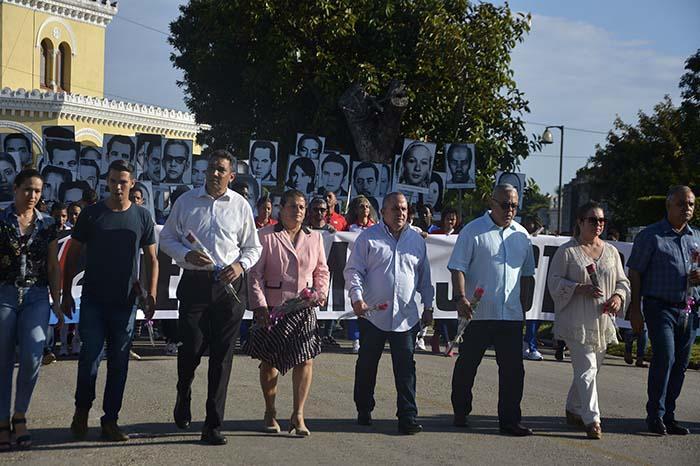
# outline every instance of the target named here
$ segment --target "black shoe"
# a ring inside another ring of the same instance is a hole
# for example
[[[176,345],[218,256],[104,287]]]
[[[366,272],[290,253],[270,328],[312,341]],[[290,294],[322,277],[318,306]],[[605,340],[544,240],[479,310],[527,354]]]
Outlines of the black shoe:
[[[398,431],[403,434],[408,435],[413,435],[421,432],[423,429],[422,425],[419,424],[414,420],[403,422],[399,422],[398,427]]]
[[[129,436],[120,429],[116,421],[101,421],[101,438],[108,441],[121,442],[129,440]]]
[[[191,421],[190,398],[178,394],[176,400],[175,407],[173,413],[174,420],[178,428],[183,429],[189,429]]]
[[[519,423],[503,426],[499,428],[500,433],[507,435],[521,437],[533,435],[533,431]]]
[[[685,427],[684,427],[674,420],[669,422],[663,421],[666,428],[666,432],[671,435],[687,435],[691,432]]]
[[[366,413],[360,412],[359,414],[358,412],[357,423],[358,425],[369,426],[373,425],[372,424],[372,418],[370,413]]]
[[[633,362],[633,357],[631,352],[629,352],[625,351],[624,358],[625,362],[629,365],[632,365],[634,361]]]
[[[466,415],[454,415],[453,422],[453,426],[458,427],[465,428],[469,428],[470,426],[468,419]]]
[[[89,409],[80,408],[76,408],[70,428],[73,435],[74,439],[78,440],[82,440],[86,438],[88,431],[88,423]]]
[[[225,445],[227,442],[226,437],[220,433],[218,429],[205,426],[202,432],[201,441],[210,445]]]
[[[562,347],[557,347],[557,349],[555,351],[555,359],[558,361],[563,361],[564,359],[564,348]]]
[[[667,434],[667,430],[666,426],[661,418],[657,418],[647,422],[648,430],[651,434],[652,433],[663,436]]]

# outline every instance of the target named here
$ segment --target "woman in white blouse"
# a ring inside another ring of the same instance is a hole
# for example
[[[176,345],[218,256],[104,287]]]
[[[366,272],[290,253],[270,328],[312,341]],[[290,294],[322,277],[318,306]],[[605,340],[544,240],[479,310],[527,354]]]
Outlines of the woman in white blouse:
[[[567,424],[585,427],[588,438],[598,439],[602,437],[597,391],[596,378],[608,345],[618,343],[614,318],[628,306],[630,297],[630,283],[627,278],[617,249],[601,240],[600,236],[604,229],[606,221],[602,208],[598,203],[590,202],[579,208],[574,237],[559,248],[552,259],[548,284],[555,306],[555,317],[554,328],[555,338],[564,340],[570,349],[574,378],[567,397],[566,408]]]

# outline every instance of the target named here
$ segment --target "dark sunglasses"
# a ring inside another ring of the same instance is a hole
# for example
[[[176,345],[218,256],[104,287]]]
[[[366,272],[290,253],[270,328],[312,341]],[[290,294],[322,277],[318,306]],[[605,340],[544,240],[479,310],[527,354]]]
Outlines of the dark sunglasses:
[[[606,218],[600,218],[592,216],[584,219],[591,225],[595,225],[600,224],[604,225],[608,222]]]
[[[510,209],[517,210],[518,208],[518,203],[514,203],[506,202],[498,203],[498,201],[494,198],[492,198],[502,210],[507,211]]]

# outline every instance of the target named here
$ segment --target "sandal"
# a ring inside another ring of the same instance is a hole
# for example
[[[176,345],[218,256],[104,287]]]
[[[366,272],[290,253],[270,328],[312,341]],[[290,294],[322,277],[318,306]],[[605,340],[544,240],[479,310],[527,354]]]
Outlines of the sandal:
[[[11,450],[11,446],[10,437],[9,433],[11,432],[9,423],[8,425],[4,426],[0,426],[0,432],[8,432],[8,440],[6,441],[0,441],[0,453],[3,452],[7,452]]]
[[[31,448],[32,444],[32,435],[28,433],[21,436],[15,438],[15,441],[18,448],[22,450],[27,450]],[[12,425],[12,434],[16,436],[16,426],[20,424],[26,424],[27,421],[26,418],[15,418],[13,417],[11,421]]]

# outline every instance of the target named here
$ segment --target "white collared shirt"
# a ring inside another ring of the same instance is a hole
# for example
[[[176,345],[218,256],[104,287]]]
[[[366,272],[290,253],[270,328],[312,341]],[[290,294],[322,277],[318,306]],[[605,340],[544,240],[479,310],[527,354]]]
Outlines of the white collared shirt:
[[[425,242],[421,236],[410,228],[405,228],[397,241],[384,222],[379,223],[363,231],[356,239],[344,271],[344,276],[349,288],[352,303],[363,299],[369,307],[388,302],[388,309],[375,311],[368,319],[381,330],[401,332],[408,331],[418,323],[420,316],[415,299],[418,292],[421,296],[422,302],[425,308],[432,308],[434,293]]]
[[[448,269],[462,271],[465,275],[465,290],[467,299],[471,301],[475,289],[480,286],[485,292],[473,316],[473,320],[523,320],[522,306],[520,300],[520,276],[534,276],[535,270],[534,255],[529,235],[523,226],[514,221],[506,229],[494,224],[489,212],[467,224],[460,232],[448,264]]]
[[[184,236],[191,230],[213,256],[216,264],[227,266],[238,261],[245,270],[250,269],[259,259],[262,249],[258,236],[251,207],[244,198],[230,189],[223,195],[216,199],[207,193],[205,186],[183,193],[173,205],[171,212],[160,234],[160,248],[168,255],[173,258],[180,267],[191,270],[211,270],[213,266],[198,267],[185,261],[185,256],[191,250]]]

